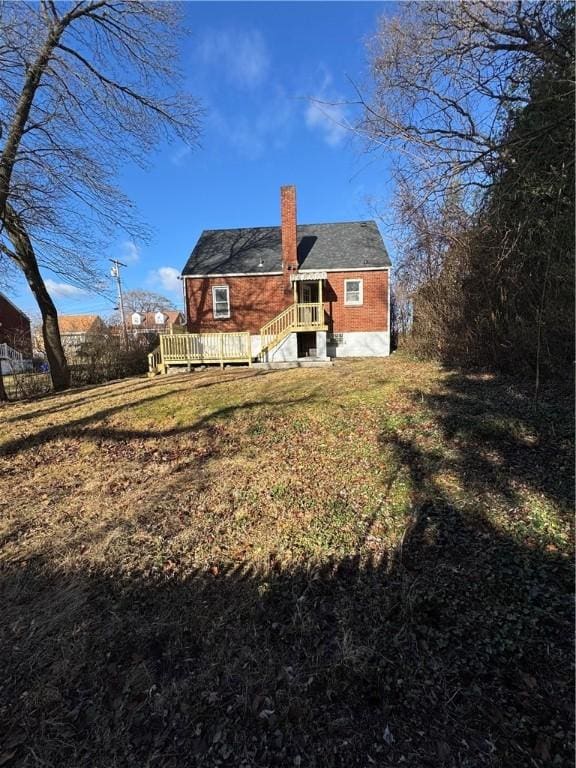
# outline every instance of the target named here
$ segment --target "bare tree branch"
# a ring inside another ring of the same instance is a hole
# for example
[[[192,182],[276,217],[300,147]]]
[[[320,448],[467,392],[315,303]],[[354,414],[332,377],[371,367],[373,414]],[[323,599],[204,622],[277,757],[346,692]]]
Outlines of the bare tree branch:
[[[110,241],[119,233],[145,240],[147,231],[135,214],[133,205],[115,184],[119,168],[128,161],[145,166],[149,152],[160,140],[175,138],[192,147],[197,141],[200,110],[193,98],[179,91],[181,76],[176,67],[178,42],[182,29],[177,5],[135,1],[91,0],[63,3],[44,0],[38,4],[6,3],[0,5],[0,111],[2,126],[0,141],[0,248],[23,270],[36,297],[44,303],[43,317],[50,318],[52,310],[38,265],[67,274],[75,283],[97,282],[97,267]],[[51,333],[51,340],[58,345],[55,333]]]

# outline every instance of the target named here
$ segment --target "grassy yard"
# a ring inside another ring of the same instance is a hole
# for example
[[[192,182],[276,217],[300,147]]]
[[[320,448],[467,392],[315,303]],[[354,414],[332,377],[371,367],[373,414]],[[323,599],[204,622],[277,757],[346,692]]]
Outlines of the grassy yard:
[[[257,373],[249,369],[126,381],[0,408],[0,648],[0,766],[124,767],[240,766],[365,767],[373,766],[560,767],[572,766],[572,429],[571,409],[556,397],[535,407],[525,393],[495,376],[446,371],[397,356],[386,361],[341,363],[332,368]]]

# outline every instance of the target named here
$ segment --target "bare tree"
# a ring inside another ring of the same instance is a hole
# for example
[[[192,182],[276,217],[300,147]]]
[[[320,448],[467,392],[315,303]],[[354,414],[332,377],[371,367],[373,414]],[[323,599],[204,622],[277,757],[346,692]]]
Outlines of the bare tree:
[[[120,165],[129,161],[143,165],[150,150],[162,139],[170,136],[191,145],[197,139],[199,111],[191,97],[178,92],[177,46],[182,28],[178,6],[170,4],[89,0],[59,4],[45,0],[37,4],[7,3],[0,4],[0,104],[2,134],[0,140],[0,251],[22,270],[36,298],[42,315],[45,346],[55,390],[67,387],[70,379],[59,336],[56,310],[42,278],[41,268],[47,268],[81,285],[93,287],[98,276],[98,261],[109,239],[118,228],[141,239],[144,233],[129,201],[114,182]]]
[[[371,45],[374,89],[360,98],[365,113],[360,129],[374,145],[392,153],[395,163],[397,221],[402,235],[398,276],[414,302],[414,340],[422,354],[437,356],[447,361],[487,365],[517,373],[534,371],[536,394],[544,370],[551,380],[567,375],[573,349],[574,107],[574,3],[561,2],[497,2],[493,0],[477,0],[458,3],[426,2],[401,5],[398,15],[384,19]]]
[[[501,132],[510,112],[521,108],[529,102],[528,82],[533,71],[544,63],[560,61],[570,54],[570,30],[559,28],[558,4],[540,0],[534,2],[490,0],[475,0],[463,2],[416,2],[400,4],[397,15],[382,17],[378,31],[369,45],[373,80],[372,93],[358,93],[364,116],[357,128],[373,145],[393,154],[398,172],[416,186],[422,177],[436,181],[428,190],[429,194],[443,192],[456,177],[462,189],[482,187],[510,147]],[[538,128],[544,136],[547,129],[545,125]]]
[[[127,312],[138,312],[143,313],[166,310],[175,310],[176,306],[172,300],[162,295],[150,291],[142,290],[133,290],[124,292],[124,305]]]

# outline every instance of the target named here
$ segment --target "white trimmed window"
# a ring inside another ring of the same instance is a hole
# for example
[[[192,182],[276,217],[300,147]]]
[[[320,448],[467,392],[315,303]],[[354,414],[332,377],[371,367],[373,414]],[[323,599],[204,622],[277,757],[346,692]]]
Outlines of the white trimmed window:
[[[212,289],[213,315],[214,319],[222,319],[230,317],[229,286],[214,286]]]
[[[344,303],[348,306],[358,306],[363,304],[363,280],[359,279],[348,279],[344,281],[345,299]]]

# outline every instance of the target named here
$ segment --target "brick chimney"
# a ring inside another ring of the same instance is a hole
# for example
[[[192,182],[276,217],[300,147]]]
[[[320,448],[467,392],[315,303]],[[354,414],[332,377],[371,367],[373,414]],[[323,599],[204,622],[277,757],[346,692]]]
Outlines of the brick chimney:
[[[281,226],[282,248],[282,264],[284,276],[288,282],[290,274],[297,271],[298,267],[297,250],[297,235],[296,196],[296,187],[292,186],[281,186]]]

